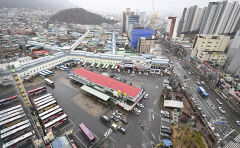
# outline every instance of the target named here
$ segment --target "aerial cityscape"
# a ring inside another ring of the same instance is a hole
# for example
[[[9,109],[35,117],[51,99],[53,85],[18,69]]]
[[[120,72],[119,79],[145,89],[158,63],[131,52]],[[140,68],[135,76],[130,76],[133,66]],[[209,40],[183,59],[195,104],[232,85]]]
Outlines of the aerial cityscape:
[[[155,0],[87,0],[0,0],[0,148],[240,148],[240,4],[238,0],[171,0],[167,1]]]

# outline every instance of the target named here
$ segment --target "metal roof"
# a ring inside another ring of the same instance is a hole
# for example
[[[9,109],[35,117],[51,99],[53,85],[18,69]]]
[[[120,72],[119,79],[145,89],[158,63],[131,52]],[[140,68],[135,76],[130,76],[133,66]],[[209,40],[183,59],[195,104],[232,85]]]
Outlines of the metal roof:
[[[80,88],[83,90],[101,99],[104,101],[108,101],[110,97],[110,96],[107,95],[92,88],[87,86],[88,85],[84,85]]]

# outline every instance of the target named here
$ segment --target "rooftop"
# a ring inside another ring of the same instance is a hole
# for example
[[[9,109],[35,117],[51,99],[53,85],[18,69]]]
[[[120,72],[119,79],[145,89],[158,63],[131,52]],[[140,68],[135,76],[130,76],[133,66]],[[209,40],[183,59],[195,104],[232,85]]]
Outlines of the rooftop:
[[[125,93],[129,96],[133,97],[134,98],[138,96],[138,95],[141,91],[141,89],[137,88],[134,87],[121,82],[114,79],[108,77],[101,74],[99,74],[86,70],[82,68],[81,68],[74,71],[72,72],[78,75],[86,78],[90,81],[96,84],[98,84],[102,86],[110,88],[116,91],[121,91],[121,93]]]

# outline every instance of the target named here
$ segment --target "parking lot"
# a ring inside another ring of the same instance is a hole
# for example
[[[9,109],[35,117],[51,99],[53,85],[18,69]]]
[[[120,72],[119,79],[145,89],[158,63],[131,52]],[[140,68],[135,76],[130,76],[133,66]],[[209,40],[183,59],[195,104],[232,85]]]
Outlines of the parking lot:
[[[78,144],[83,147],[90,147],[89,143],[82,135],[78,126],[80,123],[84,123],[96,137],[96,142],[103,137],[103,135],[109,128],[99,120],[103,114],[111,118],[112,116],[111,122],[116,124],[126,130],[125,134],[118,132],[112,132],[103,145],[105,147],[150,147],[155,144],[160,143],[161,136],[160,135],[161,124],[166,125],[170,124],[161,120],[160,109],[158,103],[159,97],[162,89],[163,77],[155,74],[134,73],[128,71],[124,72],[111,71],[110,69],[106,70],[94,68],[90,70],[97,73],[106,73],[109,75],[115,74],[114,75],[126,83],[145,90],[149,95],[147,99],[143,99],[137,106],[138,111],[128,112],[116,107],[109,110],[109,107],[83,93],[80,88],[81,85],[72,82],[68,77],[69,72],[58,69],[54,70],[54,75],[49,77],[55,84],[55,89],[46,85],[42,77],[37,76],[32,78],[32,82],[25,82],[24,85],[27,91],[45,85],[47,88],[47,92],[52,94],[69,118],[69,122],[60,127],[57,134],[62,134],[72,129],[74,134],[77,138]],[[116,110],[122,113],[121,117],[116,118]],[[127,124],[120,120],[121,118],[127,120]],[[85,69],[90,69],[88,65]],[[113,113],[115,113],[115,117],[113,117]],[[79,68],[77,67],[73,69]]]

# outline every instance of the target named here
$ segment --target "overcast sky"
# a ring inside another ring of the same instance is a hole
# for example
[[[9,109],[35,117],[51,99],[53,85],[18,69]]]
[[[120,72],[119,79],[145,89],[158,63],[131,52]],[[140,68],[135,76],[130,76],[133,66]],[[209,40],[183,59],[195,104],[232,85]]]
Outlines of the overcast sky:
[[[134,10],[152,12],[153,7],[152,2],[152,0],[68,0],[70,1],[75,4],[76,4],[80,7],[84,8],[88,10],[92,10],[96,12],[105,12],[114,13],[114,14],[118,13],[120,14],[126,8],[130,8]],[[220,0],[154,0],[155,4],[155,9],[159,11],[157,13],[166,15],[167,14],[172,14],[177,15],[177,14],[181,15],[182,12],[184,7],[188,7],[194,5],[198,5],[201,7],[207,6],[209,1],[222,1]]]

